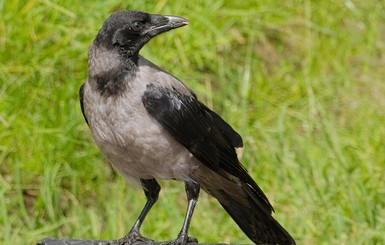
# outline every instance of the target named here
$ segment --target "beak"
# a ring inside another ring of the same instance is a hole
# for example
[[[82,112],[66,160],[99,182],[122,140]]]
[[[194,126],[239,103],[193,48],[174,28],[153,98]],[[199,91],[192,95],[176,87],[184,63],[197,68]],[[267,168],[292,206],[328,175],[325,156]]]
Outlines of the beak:
[[[188,24],[189,22],[189,21],[181,17],[173,16],[163,16],[168,19],[168,21],[167,25],[173,29],[180,27],[181,27]]]
[[[151,17],[153,25],[143,32],[142,35],[149,35],[153,37],[161,33],[174,29],[187,25],[189,21],[181,17],[173,16],[151,15],[153,16]]]

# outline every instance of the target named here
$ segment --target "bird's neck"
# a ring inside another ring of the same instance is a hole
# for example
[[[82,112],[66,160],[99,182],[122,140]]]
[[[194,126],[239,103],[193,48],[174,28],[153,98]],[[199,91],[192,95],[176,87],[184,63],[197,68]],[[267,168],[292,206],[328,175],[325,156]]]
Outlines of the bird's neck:
[[[120,52],[122,51],[105,48],[101,46],[91,45],[89,52],[88,74],[89,76],[88,80],[94,88],[104,96],[112,96],[121,94],[126,90],[131,80],[135,77],[138,70],[138,55],[134,56],[128,56]]]

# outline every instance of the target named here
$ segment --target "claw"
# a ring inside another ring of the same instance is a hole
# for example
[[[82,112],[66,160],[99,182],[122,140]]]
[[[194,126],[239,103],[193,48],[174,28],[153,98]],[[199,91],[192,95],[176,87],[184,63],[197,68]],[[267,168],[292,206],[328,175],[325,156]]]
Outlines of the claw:
[[[180,235],[174,240],[160,243],[160,245],[185,245],[191,243],[198,243],[198,240],[196,238],[183,235]]]
[[[124,237],[120,239],[114,241],[109,245],[131,245],[137,242],[154,242],[154,241],[148,238],[142,236],[139,232],[133,231],[132,231]]]
[[[187,242],[188,243],[198,243],[198,242],[197,238],[193,237],[188,237]]]

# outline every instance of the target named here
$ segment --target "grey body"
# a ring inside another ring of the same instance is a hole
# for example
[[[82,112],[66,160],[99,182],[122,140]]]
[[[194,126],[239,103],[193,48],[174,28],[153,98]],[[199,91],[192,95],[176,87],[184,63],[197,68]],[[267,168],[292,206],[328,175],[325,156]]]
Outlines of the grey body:
[[[131,182],[139,182],[140,178],[147,179],[151,178],[160,179],[168,179],[187,180],[191,178],[192,172],[200,164],[187,149],[178,142],[153,118],[148,114],[143,105],[141,97],[146,89],[147,85],[152,83],[171,88],[175,87],[187,94],[192,94],[179,80],[155,66],[141,56],[138,61],[139,70],[134,78],[129,78],[125,92],[116,97],[104,97],[96,88],[96,82],[89,78],[84,87],[84,109],[94,140],[115,169],[122,173]],[[101,70],[99,66],[104,67],[103,63],[112,63],[119,59],[112,55],[110,60],[105,58],[102,62],[94,61],[90,63],[89,73],[93,75]],[[93,57],[94,52],[91,47],[89,58]]]

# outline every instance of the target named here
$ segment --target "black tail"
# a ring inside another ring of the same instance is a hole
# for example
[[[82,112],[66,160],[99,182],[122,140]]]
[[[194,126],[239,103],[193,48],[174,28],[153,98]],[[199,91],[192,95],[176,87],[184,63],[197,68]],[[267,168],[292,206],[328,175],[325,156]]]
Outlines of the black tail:
[[[272,208],[261,203],[254,189],[245,183],[238,184],[228,180],[218,175],[211,171],[205,171],[205,174],[200,176],[199,181],[203,189],[216,198],[233,219],[248,237],[256,244],[269,244],[290,245],[294,245],[295,241],[290,235],[272,216]]]

